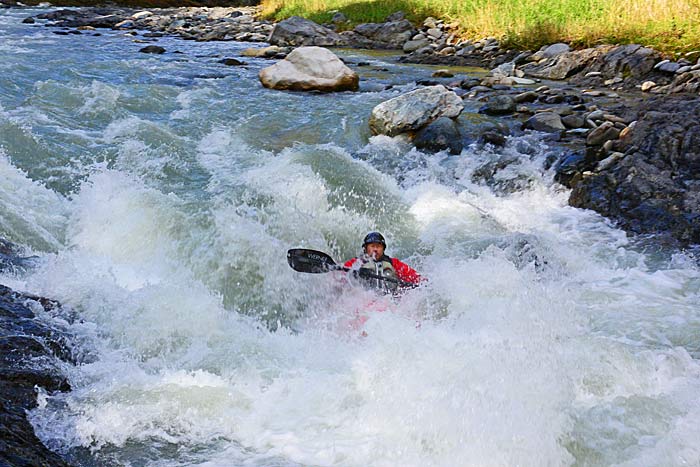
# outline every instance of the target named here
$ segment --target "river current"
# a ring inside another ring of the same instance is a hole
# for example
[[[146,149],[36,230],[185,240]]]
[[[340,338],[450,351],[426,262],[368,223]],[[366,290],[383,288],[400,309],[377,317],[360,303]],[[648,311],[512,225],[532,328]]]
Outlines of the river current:
[[[411,90],[434,69],[397,64],[390,56],[338,50],[361,74],[361,92],[333,94],[291,93],[262,89],[256,73],[271,62],[249,58],[247,67],[228,67],[218,62],[251,45],[232,42],[197,43],[162,37],[163,56],[137,53],[145,45],[118,31],[61,36],[40,25],[20,24],[34,10],[0,9],[0,234],[38,257],[34,269],[0,277],[7,286],[59,300],[68,311],[60,320],[75,337],[81,364],[65,368],[73,390],[64,394],[41,394],[30,419],[43,442],[78,466],[700,466],[700,270],[691,256],[630,238],[595,213],[567,206],[568,191],[554,182],[547,161],[564,150],[536,134],[516,134],[501,150],[472,144],[458,156],[421,154],[400,138],[372,137],[366,122],[374,105]],[[429,281],[379,312],[363,308],[372,293],[329,274],[300,274],[287,267],[286,249],[302,247],[326,251],[339,261],[359,254],[361,238],[372,229],[387,236],[388,253],[416,267]],[[469,101],[460,121],[468,128],[487,124]],[[361,330],[348,326],[358,312],[369,316]]]

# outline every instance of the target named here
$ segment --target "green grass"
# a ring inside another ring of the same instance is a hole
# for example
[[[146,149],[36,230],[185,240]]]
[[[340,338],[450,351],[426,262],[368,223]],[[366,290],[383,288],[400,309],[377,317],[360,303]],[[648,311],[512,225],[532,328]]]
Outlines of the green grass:
[[[543,45],[561,41],[581,47],[586,47],[602,43],[639,43],[666,53],[679,53],[700,49],[700,0],[365,0],[262,0],[263,16],[279,20],[295,15],[302,16],[320,23],[329,22],[335,11],[343,12],[351,21],[348,27],[365,22],[381,22],[391,13],[402,9],[416,25],[430,15],[456,24],[458,36],[474,39],[493,36],[505,42],[507,46],[520,49],[536,49]]]

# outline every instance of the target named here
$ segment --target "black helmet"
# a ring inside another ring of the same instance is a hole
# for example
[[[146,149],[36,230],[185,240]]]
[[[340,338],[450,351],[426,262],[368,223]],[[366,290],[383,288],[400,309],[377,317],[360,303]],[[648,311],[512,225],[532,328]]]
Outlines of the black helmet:
[[[374,243],[381,243],[386,250],[386,243],[384,237],[378,232],[369,232],[365,237],[363,241],[362,247],[365,248],[367,244]]]

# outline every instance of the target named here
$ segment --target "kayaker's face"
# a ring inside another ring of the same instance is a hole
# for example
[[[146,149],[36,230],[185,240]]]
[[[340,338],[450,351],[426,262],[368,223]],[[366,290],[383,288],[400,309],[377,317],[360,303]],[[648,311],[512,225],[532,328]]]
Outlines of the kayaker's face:
[[[365,246],[365,253],[370,256],[375,260],[380,258],[384,253],[385,247],[380,243],[370,243]]]

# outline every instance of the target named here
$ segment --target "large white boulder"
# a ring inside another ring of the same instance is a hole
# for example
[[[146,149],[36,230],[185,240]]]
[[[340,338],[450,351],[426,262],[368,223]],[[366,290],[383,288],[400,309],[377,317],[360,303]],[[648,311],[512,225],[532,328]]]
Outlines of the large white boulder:
[[[374,134],[382,134],[393,136],[406,132],[415,131],[440,117],[456,118],[464,108],[462,99],[455,93],[440,85],[436,85],[419,89],[386,101],[376,106],[372,111],[369,122],[370,128]]]
[[[353,90],[357,90],[359,86],[359,75],[346,66],[336,55],[324,48],[313,46],[300,47],[289,53],[285,59],[280,61],[275,64],[260,71],[259,78],[264,87],[283,90],[300,90],[304,91],[315,90],[327,92]]]

